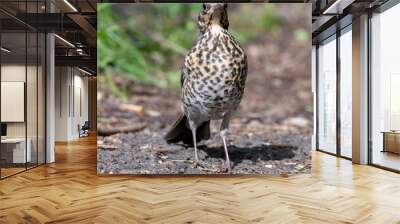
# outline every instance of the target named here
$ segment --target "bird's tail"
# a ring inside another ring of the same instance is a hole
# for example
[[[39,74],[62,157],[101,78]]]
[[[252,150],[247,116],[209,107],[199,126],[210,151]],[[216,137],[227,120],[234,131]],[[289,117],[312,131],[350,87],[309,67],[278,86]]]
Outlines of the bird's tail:
[[[191,130],[188,126],[188,120],[187,118],[183,113],[172,126],[165,136],[164,137],[167,143],[174,143],[182,141],[183,143],[188,145],[193,146],[193,139]],[[206,121],[201,124],[196,130],[196,142],[200,142],[202,140],[206,140],[210,138],[210,121]]]

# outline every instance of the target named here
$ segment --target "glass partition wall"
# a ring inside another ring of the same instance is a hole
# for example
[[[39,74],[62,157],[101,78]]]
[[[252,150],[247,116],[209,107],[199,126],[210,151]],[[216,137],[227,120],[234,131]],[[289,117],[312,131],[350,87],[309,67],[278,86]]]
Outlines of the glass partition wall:
[[[26,144],[26,120],[25,115],[26,73],[26,33],[22,32],[6,33],[2,32],[1,37],[2,54],[1,59],[1,104],[0,108],[1,112],[1,142],[0,146],[1,154],[1,178],[26,170],[26,161],[30,162],[30,151],[25,149],[30,146]]]
[[[318,44],[316,61],[317,65],[317,128],[317,150],[340,156],[349,159],[352,157],[352,82],[352,29],[351,24],[342,29],[337,33],[322,41]]]
[[[372,142],[370,152],[370,162],[374,165],[398,171],[400,171],[400,65],[399,61],[400,43],[400,31],[397,27],[400,20],[400,3],[385,11],[373,15],[371,19],[371,68],[370,121],[371,121],[370,132],[370,137]]]
[[[368,86],[362,86],[368,89],[368,124],[368,164],[400,173],[400,65],[398,56],[400,51],[400,31],[397,27],[400,20],[400,4],[396,1],[388,1],[369,12],[367,31],[359,36],[368,40],[367,49],[362,49],[368,52],[367,66]],[[352,91],[352,44],[353,43],[351,17],[348,23],[345,16],[338,24],[334,24],[328,32],[321,31],[320,39],[327,33],[333,33],[334,35],[322,41],[318,41],[316,54],[317,76],[316,82],[317,86],[316,118],[317,124],[317,150],[326,152],[352,160],[352,100],[353,96]],[[342,25],[346,27],[337,30]]]
[[[318,118],[318,149],[331,153],[336,154],[336,131],[337,133],[336,124],[336,76],[337,78],[336,69],[336,34],[321,43],[319,46],[317,51],[318,55]]]
[[[340,42],[340,51],[339,55],[340,73],[340,105],[339,109],[340,113],[340,155],[348,158],[352,158],[352,39],[351,24],[341,31]]]
[[[0,115],[1,133],[0,156],[0,179],[4,178],[37,166],[41,164],[45,163],[45,59],[45,35],[31,27],[17,20],[13,16],[0,11],[0,45],[1,49],[0,66],[0,96]],[[17,5],[26,12],[35,12],[35,10],[39,10],[37,2],[30,2],[27,6],[25,1],[21,1]],[[13,25],[11,30],[3,21],[12,21]]]

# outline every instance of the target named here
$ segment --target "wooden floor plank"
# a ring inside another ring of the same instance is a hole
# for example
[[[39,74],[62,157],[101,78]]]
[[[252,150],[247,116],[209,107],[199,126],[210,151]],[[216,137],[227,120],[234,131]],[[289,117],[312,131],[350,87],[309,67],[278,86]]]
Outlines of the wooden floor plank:
[[[313,152],[313,163],[312,174],[287,177],[266,176],[200,177],[151,177],[117,176],[98,176],[96,172],[96,137],[88,137],[75,142],[56,144],[56,163],[42,166],[0,181],[0,223],[386,223],[400,223],[400,175],[368,166],[354,165],[351,162],[318,152]]]

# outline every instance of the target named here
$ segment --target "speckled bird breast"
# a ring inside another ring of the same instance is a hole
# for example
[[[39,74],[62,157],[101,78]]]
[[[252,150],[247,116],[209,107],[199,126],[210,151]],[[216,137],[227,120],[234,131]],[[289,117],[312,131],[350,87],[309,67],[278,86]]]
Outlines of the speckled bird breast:
[[[216,27],[205,32],[199,39],[196,45],[190,51],[186,57],[184,65],[182,69],[182,106],[185,114],[195,119],[196,116],[203,120],[212,119],[221,119],[228,113],[233,113],[239,105],[244,91],[245,82],[247,74],[247,61],[246,56],[243,50],[228,31],[218,27]]]

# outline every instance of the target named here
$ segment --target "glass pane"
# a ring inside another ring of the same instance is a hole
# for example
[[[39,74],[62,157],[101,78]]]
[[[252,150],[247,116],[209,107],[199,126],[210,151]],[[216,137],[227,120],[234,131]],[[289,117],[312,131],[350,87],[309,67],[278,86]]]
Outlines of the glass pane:
[[[45,163],[45,56],[46,58],[45,49],[45,34],[39,34],[38,37],[39,39],[38,44],[38,61],[39,59],[38,68],[38,123],[38,163],[41,164]]]
[[[371,114],[372,118],[372,163],[393,169],[400,170],[400,92],[400,64],[398,60],[398,54],[400,51],[400,45],[398,40],[400,39],[400,30],[393,27],[398,27],[398,21],[400,21],[400,5],[397,5],[384,12],[373,16],[372,21],[372,67],[372,78],[371,82],[372,86],[372,110]]]
[[[0,63],[1,67],[1,104],[2,140],[0,146],[0,175],[2,178],[45,162],[45,77],[44,73],[45,57],[45,36],[34,30],[29,29],[23,22],[16,20],[1,12],[0,17],[2,21],[0,24],[1,38],[1,59]],[[0,7],[14,14],[23,13],[41,13],[45,12],[45,0],[38,1],[0,1]]]
[[[1,34],[1,43],[3,48],[8,50],[1,50],[2,57],[1,58],[1,122],[2,126],[1,155],[2,177],[8,176],[25,170],[26,161],[30,161],[31,151],[27,150],[26,137],[25,102],[26,80],[26,32],[4,33]]]
[[[319,99],[318,108],[318,114],[319,118],[318,129],[318,149],[326,151],[332,153],[336,153],[336,42],[335,37],[332,37],[332,40],[326,43],[319,46],[318,51],[318,101]]]
[[[352,156],[352,34],[351,30],[341,35],[340,40],[340,70],[341,68],[340,77],[340,109],[341,131],[341,155],[351,158]]]
[[[37,165],[37,160],[38,156],[37,151],[37,142],[38,122],[37,118],[38,114],[37,101],[38,96],[37,94],[38,66],[37,68],[38,60],[38,48],[37,50],[38,42],[38,37],[36,32],[28,32],[27,35],[27,60],[28,58],[27,65],[27,97],[26,101],[27,105],[27,136],[28,150],[30,150],[30,159],[27,164],[28,168],[33,167]]]
[[[29,168],[33,167],[37,165],[37,160],[38,155],[37,150],[37,142],[38,122],[37,118],[38,114],[37,101],[38,96],[37,92],[38,60],[38,33],[34,30],[28,29],[27,32],[27,83],[26,81],[27,89],[27,97],[26,101],[27,107],[27,142],[28,146],[27,149],[31,151],[30,156],[30,160],[28,160],[27,167]],[[27,2],[26,13],[38,13],[38,5],[36,0],[31,2]],[[35,23],[37,21],[30,21]],[[36,19],[37,17],[32,18]]]

